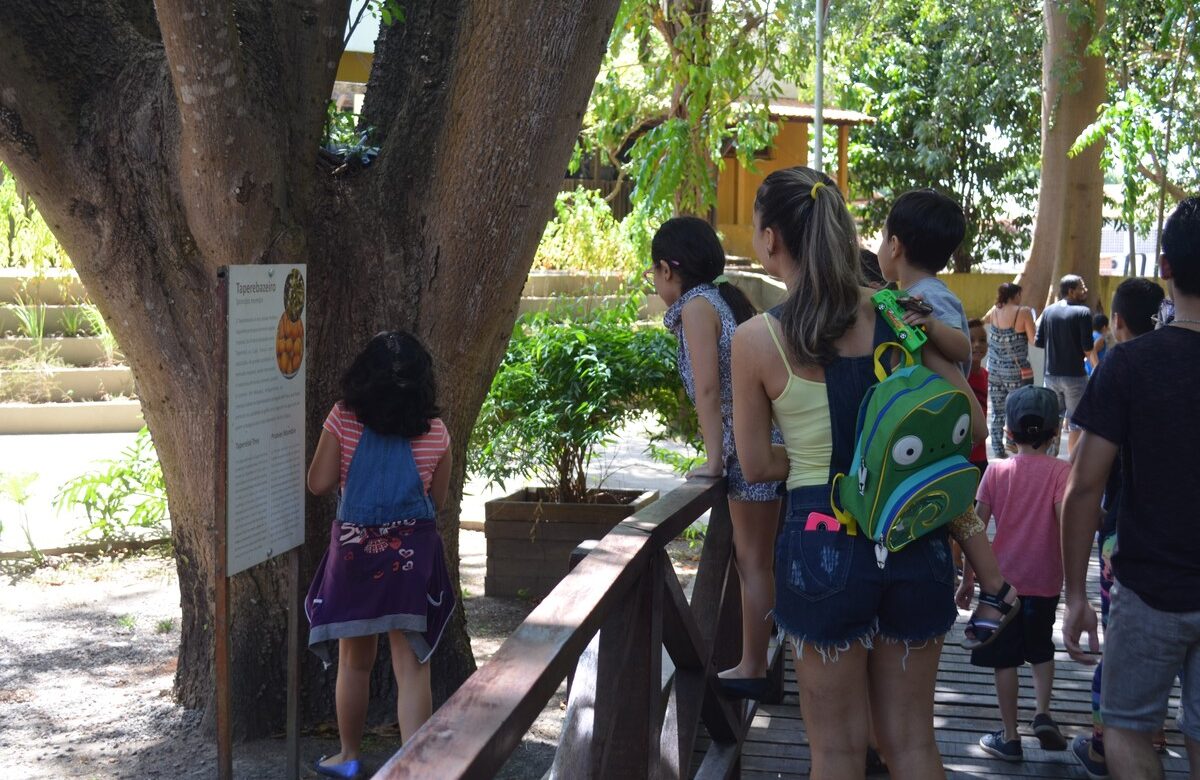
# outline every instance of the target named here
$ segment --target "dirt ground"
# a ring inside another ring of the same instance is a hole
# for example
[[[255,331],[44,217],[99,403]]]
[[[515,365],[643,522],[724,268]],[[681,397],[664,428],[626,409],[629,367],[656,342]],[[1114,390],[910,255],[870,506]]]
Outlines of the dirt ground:
[[[173,560],[158,552],[117,560],[56,559],[51,566],[35,569],[7,564],[0,576],[0,778],[210,778],[215,776],[216,754],[214,739],[199,727],[200,713],[180,708],[171,696],[179,632],[179,596]],[[484,598],[485,547],[482,532],[463,531],[460,540],[468,625],[477,662],[482,666],[535,605],[525,600]],[[540,779],[552,759],[565,702],[560,687],[499,777]],[[234,746],[236,778],[284,778],[285,757],[283,735]],[[367,769],[373,771],[399,747],[394,726],[371,733],[364,744]],[[301,764],[339,749],[332,728],[301,735]],[[682,578],[691,578],[699,551],[677,542],[671,553]]]

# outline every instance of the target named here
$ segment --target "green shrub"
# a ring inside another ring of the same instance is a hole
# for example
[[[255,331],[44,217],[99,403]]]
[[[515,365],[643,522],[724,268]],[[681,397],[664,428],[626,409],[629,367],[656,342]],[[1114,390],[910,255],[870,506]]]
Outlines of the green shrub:
[[[472,472],[502,486],[511,478],[532,480],[550,489],[552,501],[574,502],[588,500],[587,467],[597,449],[611,442],[622,427],[649,410],[665,422],[670,415],[678,415],[681,386],[676,367],[676,341],[662,326],[636,326],[640,299],[634,296],[618,307],[597,311],[585,319],[563,318],[557,312],[540,312],[519,318],[472,435],[468,462]]]
[[[145,535],[132,529],[143,529],[158,538],[167,535],[169,521],[166,491],[161,467],[148,428],[142,427],[134,443],[123,452],[121,458],[104,462],[100,468],[77,477],[62,486],[55,500],[56,509],[83,507],[90,525],[80,534],[86,539],[106,542],[132,538]]]
[[[560,193],[555,202],[555,217],[547,225],[537,251],[533,267],[548,270],[576,270],[592,272],[616,272],[632,277],[648,266],[648,247],[651,231],[647,229],[647,219],[638,211],[619,222],[613,215],[610,207],[600,192],[581,187],[573,191]]]

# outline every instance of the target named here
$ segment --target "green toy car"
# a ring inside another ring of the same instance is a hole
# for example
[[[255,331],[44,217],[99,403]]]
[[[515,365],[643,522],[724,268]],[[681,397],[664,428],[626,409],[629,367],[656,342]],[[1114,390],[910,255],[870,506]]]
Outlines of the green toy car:
[[[927,336],[923,329],[909,325],[902,320],[905,312],[911,310],[930,313],[933,309],[922,301],[900,292],[884,289],[871,296],[876,310],[887,322],[897,336],[897,341],[909,352],[914,354],[927,342]]]

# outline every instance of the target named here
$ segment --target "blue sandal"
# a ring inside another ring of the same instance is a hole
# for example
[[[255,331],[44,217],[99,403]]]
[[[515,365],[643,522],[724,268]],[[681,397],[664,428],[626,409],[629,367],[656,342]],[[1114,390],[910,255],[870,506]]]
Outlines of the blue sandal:
[[[1006,582],[997,594],[986,593],[980,589],[979,603],[990,607],[1000,612],[1002,617],[998,621],[979,618],[973,614],[964,629],[963,649],[971,651],[984,647],[992,643],[1003,629],[1019,612],[1021,604],[1019,597],[1015,597],[1011,603],[1004,600],[1012,590],[1011,586]]]
[[[357,758],[336,764],[326,765],[322,763],[330,756],[322,756],[311,766],[318,775],[325,777],[338,778],[342,780],[353,780],[358,776],[360,769],[360,762]]]

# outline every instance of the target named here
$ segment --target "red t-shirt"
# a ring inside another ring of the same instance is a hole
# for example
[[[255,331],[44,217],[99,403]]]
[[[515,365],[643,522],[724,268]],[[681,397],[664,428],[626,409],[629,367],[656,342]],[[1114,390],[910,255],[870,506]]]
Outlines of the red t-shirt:
[[[448,430],[440,418],[432,418],[430,422],[430,432],[410,439],[414,459],[425,490],[429,490],[436,467],[448,449],[450,442]],[[334,406],[323,425],[324,430],[328,431],[338,439],[341,453],[339,487],[344,488],[351,461],[363,431],[363,425],[352,411],[345,408],[340,400]]]
[[[983,410],[986,418],[988,403],[988,371],[981,366],[977,370],[973,370],[967,378],[968,384],[973,391]],[[986,440],[974,446],[969,458],[972,463],[982,463],[987,461]]]
[[[1054,505],[1062,502],[1070,468],[1069,462],[1044,455],[1019,455],[992,462],[984,474],[977,493],[977,500],[988,505],[996,521],[996,531],[992,546],[1003,577],[1022,595],[1054,597],[1061,594],[1063,578],[1059,523]]]

